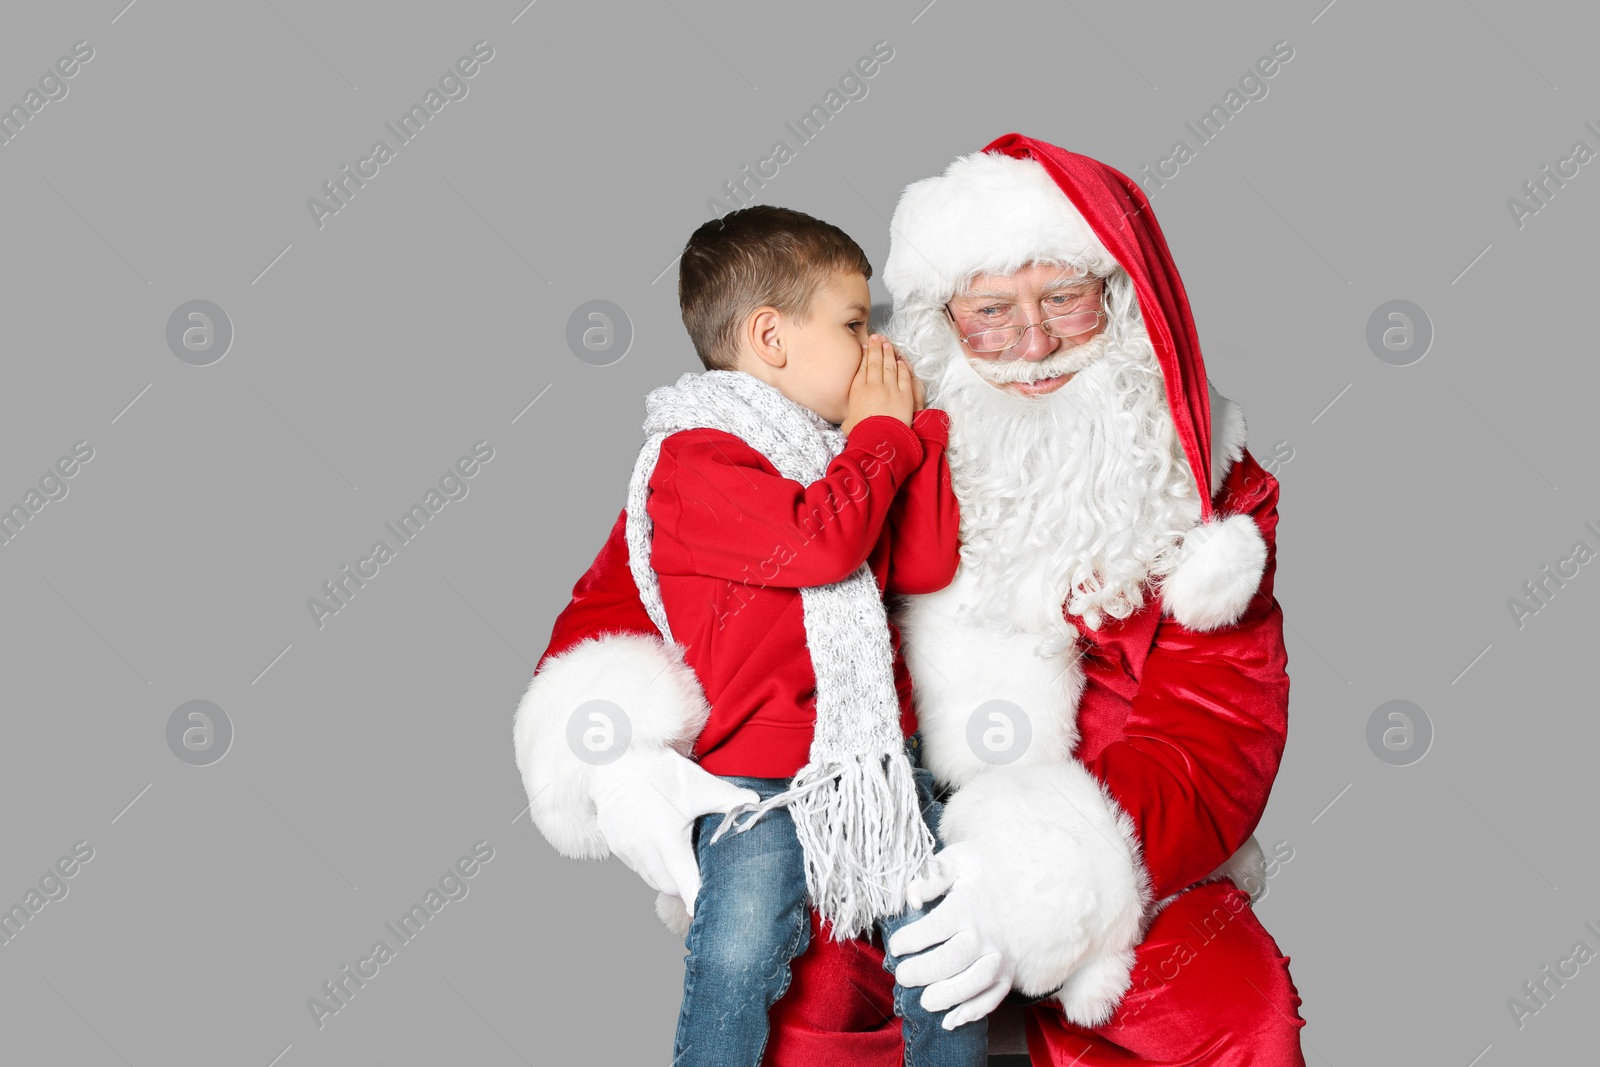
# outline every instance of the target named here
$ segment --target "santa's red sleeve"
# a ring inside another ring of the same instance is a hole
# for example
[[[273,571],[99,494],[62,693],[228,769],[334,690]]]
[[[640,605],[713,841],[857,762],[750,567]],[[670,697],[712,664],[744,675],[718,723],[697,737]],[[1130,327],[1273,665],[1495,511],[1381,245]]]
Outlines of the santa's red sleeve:
[[[1279,484],[1244,450],[1216,498],[1217,512],[1231,522],[1254,522],[1267,551],[1260,583],[1243,612],[1231,625],[1196,630],[1165,613],[1157,627],[1120,737],[1103,748],[1086,764],[1133,820],[1153,898],[1160,900],[1209,876],[1244,847],[1261,818],[1285,746],[1289,687],[1281,610],[1274,596]],[[1096,697],[1093,687],[1084,695],[1086,705]]]
[[[656,635],[658,631],[645,610],[628,565],[628,549],[625,536],[626,514],[625,508],[619,515],[595,559],[574,585],[569,602],[555,619],[550,640],[536,667],[536,673],[546,667],[551,658],[560,654],[582,639],[606,632],[632,633],[642,635]]]
[[[959,506],[953,487],[947,452],[950,425],[949,416],[943,409],[925,408],[915,413],[910,427],[922,443],[923,460],[904,482],[890,507],[887,523],[890,534],[886,592],[893,594],[923,594],[946,588],[953,579],[959,563]]]
[[[645,611],[629,567],[623,510],[593,563],[575,584],[570,601],[556,619],[550,639],[512,720],[515,758],[530,802],[531,821],[559,853],[573,859],[605,859],[611,851],[598,827],[593,794],[598,765],[581,758],[571,732],[582,729],[585,706],[627,710],[626,745],[634,749],[672,749],[687,758],[710,710],[696,675],[684,660],[682,647],[664,640]]]
[[[766,457],[732,434],[707,428],[680,431],[664,439],[651,482],[650,512],[655,530],[651,565],[661,574],[698,575],[781,588],[815,587],[840,582],[861,567],[876,546],[898,490],[924,459],[922,440],[908,425],[892,415],[872,415],[853,425],[844,448],[829,464],[823,476],[808,484],[782,476]]]

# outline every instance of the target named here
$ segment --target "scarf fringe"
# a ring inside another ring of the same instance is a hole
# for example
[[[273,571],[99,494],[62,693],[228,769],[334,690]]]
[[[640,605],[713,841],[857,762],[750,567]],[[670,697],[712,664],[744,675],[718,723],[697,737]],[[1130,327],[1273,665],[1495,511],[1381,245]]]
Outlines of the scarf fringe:
[[[924,872],[936,844],[919,806],[913,771],[904,751],[887,754],[857,754],[823,764],[809,763],[795,775],[788,790],[758,803],[740,805],[728,811],[710,840],[714,844],[730,827],[741,833],[774,807],[787,805],[804,853],[807,891],[834,941],[859,937],[879,918],[896,916],[905,911],[907,883]],[[747,811],[753,813],[741,824],[735,825],[735,817]]]

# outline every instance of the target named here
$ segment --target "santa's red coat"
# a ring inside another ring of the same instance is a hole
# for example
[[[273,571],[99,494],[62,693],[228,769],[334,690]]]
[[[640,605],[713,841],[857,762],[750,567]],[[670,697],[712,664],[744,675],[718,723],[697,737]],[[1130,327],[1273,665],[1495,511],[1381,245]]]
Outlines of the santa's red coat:
[[[1080,757],[1136,821],[1156,899],[1203,879],[1229,858],[1253,832],[1264,807],[1285,741],[1287,697],[1282,615],[1273,594],[1278,485],[1246,450],[1214,498],[1223,511],[1252,515],[1269,545],[1268,565],[1254,603],[1234,627],[1194,634],[1163,614],[1159,601],[1088,636],[1093,650],[1084,661],[1089,680],[1079,706]],[[1026,1007],[1029,1048],[1035,1065],[1184,1064],[1300,1065],[1298,996],[1279,948],[1251,911],[1247,896],[1230,882],[1219,880],[1187,890],[1157,916],[1139,949],[1134,984],[1112,1021],[1091,1031],[1070,1024],[1050,998]],[[773,1007],[766,1067],[899,1067],[903,1050],[881,946],[867,939],[838,943],[820,935],[814,914],[810,946],[794,964],[791,988]],[[622,515],[558,619],[546,655],[554,656],[599,633],[653,633],[627,565]]]

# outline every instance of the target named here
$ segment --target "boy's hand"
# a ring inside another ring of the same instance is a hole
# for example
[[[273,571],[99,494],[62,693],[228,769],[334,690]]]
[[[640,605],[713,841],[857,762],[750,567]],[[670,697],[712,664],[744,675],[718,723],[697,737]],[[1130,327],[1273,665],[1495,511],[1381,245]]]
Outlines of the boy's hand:
[[[882,414],[892,415],[909,426],[913,412],[919,408],[918,384],[907,362],[900,357],[891,343],[878,334],[873,334],[863,348],[863,356],[849,394],[846,418],[840,429],[847,434],[855,424],[870,416]]]

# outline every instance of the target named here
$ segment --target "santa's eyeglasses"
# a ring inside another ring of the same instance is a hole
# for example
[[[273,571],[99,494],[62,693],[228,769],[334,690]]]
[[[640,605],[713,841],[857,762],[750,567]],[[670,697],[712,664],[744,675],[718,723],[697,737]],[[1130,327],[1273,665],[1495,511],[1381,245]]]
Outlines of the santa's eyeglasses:
[[[1083,311],[1043,319],[1040,323],[984,327],[968,334],[958,335],[972,351],[986,353],[1002,351],[1018,344],[1028,329],[1039,327],[1050,337],[1067,340],[1098,328],[1107,313],[1102,309]],[[947,302],[942,308],[959,331],[962,327]]]

